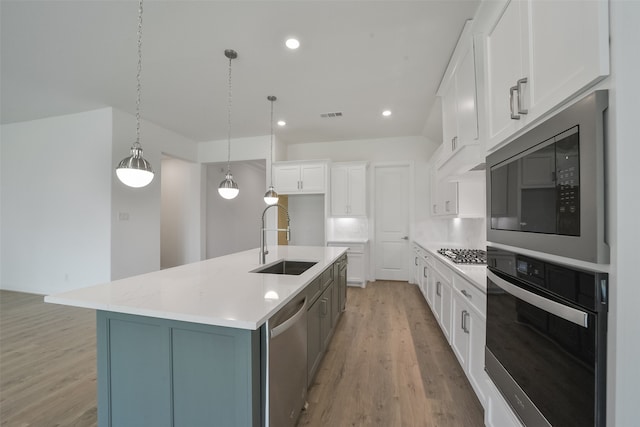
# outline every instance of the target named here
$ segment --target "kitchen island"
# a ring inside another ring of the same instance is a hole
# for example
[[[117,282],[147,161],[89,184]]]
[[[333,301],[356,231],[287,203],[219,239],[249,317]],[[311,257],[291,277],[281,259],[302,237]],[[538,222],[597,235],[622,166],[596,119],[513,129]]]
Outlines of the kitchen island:
[[[334,271],[338,271],[337,261],[342,258],[347,248],[331,247],[299,247],[280,246],[270,248],[267,265],[282,259],[318,262],[300,275],[263,274],[251,272],[260,267],[257,249],[45,297],[46,302],[97,309],[98,421],[100,426],[265,426],[267,370],[266,357],[268,342],[265,326],[270,318],[302,292],[308,292],[310,306],[322,294],[332,290]],[[328,301],[322,297],[325,315]]]

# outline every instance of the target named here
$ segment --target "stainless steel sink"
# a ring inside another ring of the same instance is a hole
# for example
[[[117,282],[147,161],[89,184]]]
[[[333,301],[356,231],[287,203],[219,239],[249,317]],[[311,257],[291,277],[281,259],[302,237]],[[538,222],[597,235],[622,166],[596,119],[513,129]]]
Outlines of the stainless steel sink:
[[[250,271],[256,273],[274,274],[295,275],[299,275],[303,273],[310,268],[317,264],[317,262],[307,261],[301,261],[283,260],[273,264]]]

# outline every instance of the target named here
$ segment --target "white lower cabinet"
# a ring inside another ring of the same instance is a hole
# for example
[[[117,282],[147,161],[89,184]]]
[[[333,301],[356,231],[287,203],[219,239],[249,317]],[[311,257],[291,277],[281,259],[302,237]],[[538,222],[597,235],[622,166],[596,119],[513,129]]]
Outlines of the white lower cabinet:
[[[434,297],[433,306],[434,314],[448,342],[451,342],[451,320],[452,298],[452,292],[451,285],[439,272],[434,270],[433,278],[434,286]]]
[[[489,427],[521,427],[522,425],[484,370],[486,333],[486,293],[474,285],[455,270],[439,260],[435,254],[414,243],[413,253],[414,279],[431,309],[454,353],[485,411],[485,425]]]
[[[485,385],[487,378],[484,368],[484,358],[485,338],[486,320],[484,316],[479,313],[467,302],[467,298],[456,289],[453,296],[453,327],[451,333],[451,344],[454,352],[459,362],[462,367],[479,399],[484,407],[485,401]]]
[[[329,240],[326,246],[337,247],[348,247],[347,254],[348,263],[347,274],[347,284],[350,286],[354,286],[365,287],[366,283],[366,270],[368,255],[368,242],[333,241]]]

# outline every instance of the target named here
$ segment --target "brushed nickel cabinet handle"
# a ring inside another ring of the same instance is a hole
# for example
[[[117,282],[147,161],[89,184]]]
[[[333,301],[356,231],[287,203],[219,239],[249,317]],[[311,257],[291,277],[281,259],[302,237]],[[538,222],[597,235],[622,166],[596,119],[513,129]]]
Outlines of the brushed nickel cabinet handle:
[[[528,79],[525,77],[526,78],[522,78],[517,81],[517,90],[518,94],[517,101],[518,113],[521,114],[528,114],[528,110],[522,108],[522,85],[527,83]]]
[[[470,294],[465,290],[461,290],[461,293],[466,297],[470,299],[472,298],[472,295]]]
[[[520,120],[520,116],[515,114],[514,115],[513,101],[514,97],[514,93],[518,90],[518,86],[514,86],[510,87],[510,95],[509,99],[510,107],[511,116],[510,114],[511,119],[516,120]]]

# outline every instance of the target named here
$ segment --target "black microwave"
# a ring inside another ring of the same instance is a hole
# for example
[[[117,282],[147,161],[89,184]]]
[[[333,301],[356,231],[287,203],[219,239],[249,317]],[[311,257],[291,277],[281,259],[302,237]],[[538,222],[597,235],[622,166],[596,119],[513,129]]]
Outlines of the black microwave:
[[[609,263],[609,250],[606,242],[605,211],[605,167],[604,156],[608,91],[600,90],[590,94],[576,103],[538,125],[487,157],[487,241],[595,263]]]

